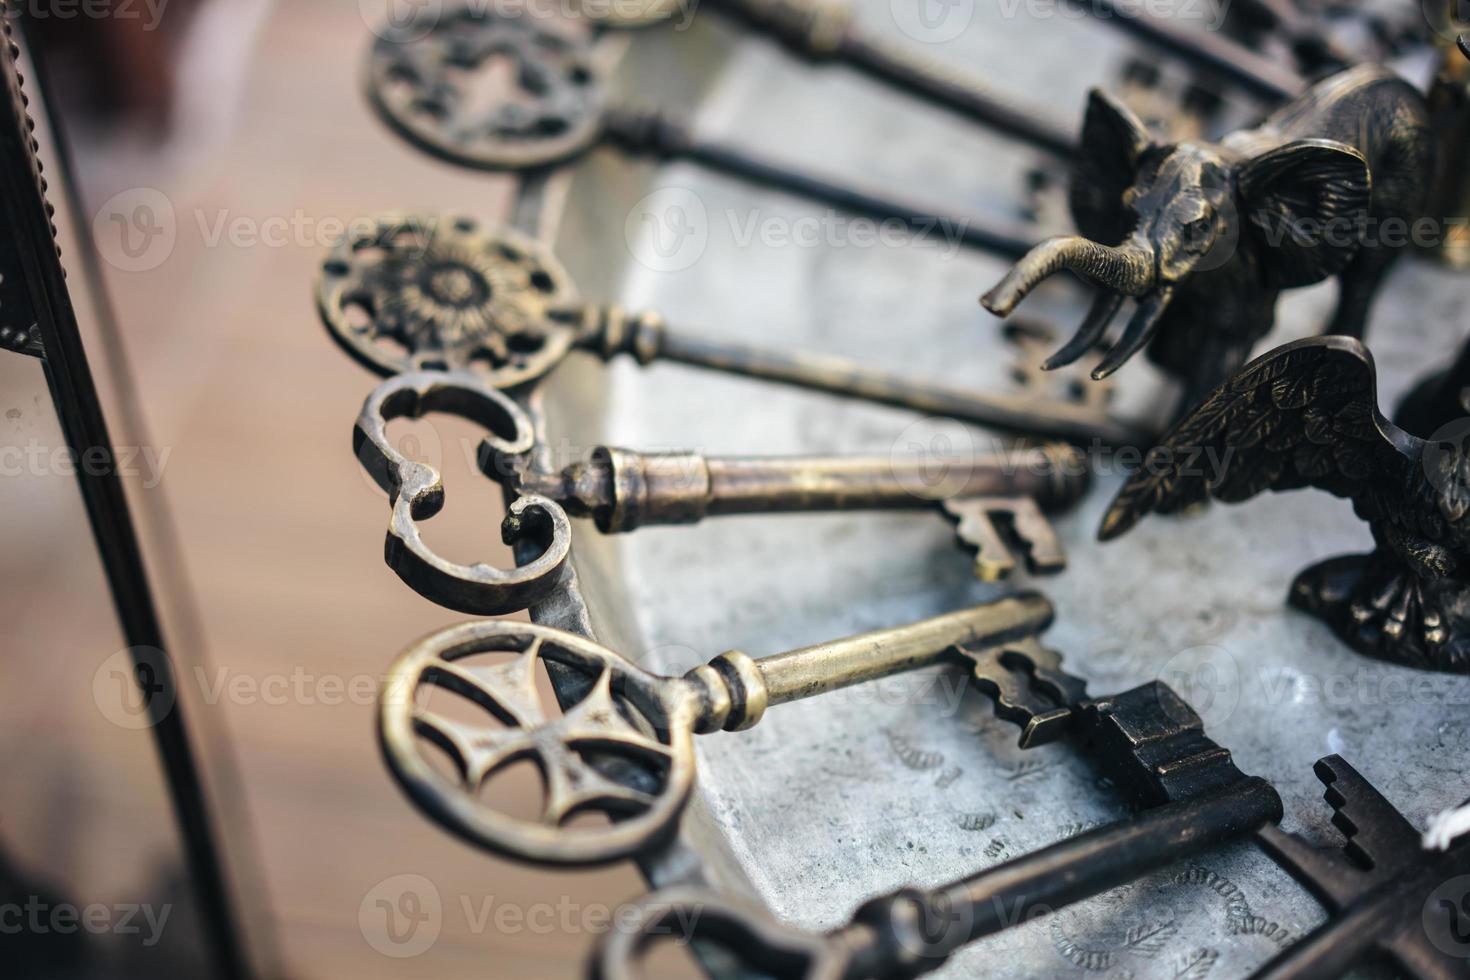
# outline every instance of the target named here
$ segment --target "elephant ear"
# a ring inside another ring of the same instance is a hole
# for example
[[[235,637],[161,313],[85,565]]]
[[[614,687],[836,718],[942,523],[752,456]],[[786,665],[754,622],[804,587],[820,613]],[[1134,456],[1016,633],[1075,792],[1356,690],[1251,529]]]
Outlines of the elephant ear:
[[[1153,141],[1144,123],[1127,107],[1100,89],[1093,88],[1090,93],[1082,129],[1078,158],[1072,177],[1069,206],[1080,234],[1103,244],[1116,245],[1133,229],[1136,218],[1123,201],[1124,192],[1136,182],[1141,158]]]
[[[1296,141],[1265,152],[1244,164],[1238,173],[1238,188],[1245,216],[1263,242],[1264,270],[1275,288],[1291,288],[1315,283],[1341,271],[1356,253],[1363,235],[1372,195],[1371,173],[1364,157],[1357,149],[1337,141],[1313,139]]]

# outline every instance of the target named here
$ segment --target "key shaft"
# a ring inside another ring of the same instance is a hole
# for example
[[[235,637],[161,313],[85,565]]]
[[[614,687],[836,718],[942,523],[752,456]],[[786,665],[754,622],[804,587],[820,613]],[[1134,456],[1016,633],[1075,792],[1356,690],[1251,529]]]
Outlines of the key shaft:
[[[1177,801],[1051,845],[930,891],[903,890],[867,903],[839,935],[854,948],[855,976],[909,975],[938,968],[947,956],[966,944],[1121,885],[1200,852],[1248,835],[1281,817],[1281,801],[1268,782],[1257,777],[1249,777],[1210,793]]]
[[[711,516],[933,507],[940,500],[977,497],[1033,497],[1043,510],[1054,512],[1072,505],[1087,488],[1090,477],[1083,455],[1063,446],[1034,447],[939,460],[916,456],[707,456],[693,451],[650,453],[605,446],[594,449],[588,458],[550,474],[524,469],[516,481],[519,492],[540,494],[557,500],[571,516],[591,517],[605,533],[628,532],[642,526],[692,524]]]
[[[1067,0],[1074,8],[1094,14],[1099,20],[1131,35],[1147,44],[1227,78],[1261,98],[1274,101],[1283,101],[1301,93],[1306,87],[1306,81],[1294,71],[1215,32],[1183,29],[1177,24],[1147,14],[1139,10],[1122,10],[1116,0]]]
[[[670,329],[655,313],[630,315],[618,307],[587,307],[578,312],[564,311],[559,316],[581,319],[580,346],[608,360],[621,353],[631,354],[643,366],[660,359],[955,419],[1012,433],[1058,439],[1086,446],[1098,442],[1108,445],[1153,445],[1154,437],[1139,427],[1085,406],[1023,396],[986,393],[945,385],[918,381],[867,368],[840,357],[805,352],[775,351],[737,343],[696,337]]]
[[[855,24],[849,5],[822,0],[720,0],[712,8],[733,15],[751,27],[775,36],[789,49],[809,61],[841,63],[899,91],[1065,160],[1072,158],[1078,149],[1070,135],[1034,107],[1020,107],[992,92],[976,79],[948,69],[931,59],[919,56],[912,45],[896,44]]]
[[[1001,644],[1033,635],[1048,627],[1055,613],[1049,601],[1037,593],[1025,593],[894,628],[885,628],[756,659],[738,650],[729,650],[685,676],[704,687],[707,708],[699,730],[745,730],[760,720],[767,707],[809,697],[948,660],[955,646],[963,644]]]
[[[902,224],[916,234],[958,244],[1013,260],[1022,257],[1036,242],[1019,230],[1006,228],[975,216],[948,213],[887,193],[880,193],[771,160],[757,153],[728,144],[697,138],[683,121],[656,110],[621,107],[608,110],[603,119],[603,138],[631,154],[686,160],[740,180],[827,205],[849,214]]]

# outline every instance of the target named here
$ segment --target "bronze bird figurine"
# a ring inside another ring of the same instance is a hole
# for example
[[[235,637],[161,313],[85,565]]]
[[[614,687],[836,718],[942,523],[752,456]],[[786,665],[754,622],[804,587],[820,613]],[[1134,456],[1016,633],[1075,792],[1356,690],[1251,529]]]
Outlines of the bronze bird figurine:
[[[1261,493],[1312,487],[1352,500],[1358,516],[1369,523],[1376,546],[1369,554],[1335,557],[1311,566],[1296,577],[1288,602],[1324,620],[1348,646],[1364,654],[1416,667],[1460,673],[1470,672],[1470,447],[1470,418],[1453,440],[1419,438],[1394,425],[1378,410],[1374,359],[1361,341],[1343,336],[1324,336],[1286,344],[1251,362],[1174,428],[1122,488],[1105,515],[1098,535],[1103,541],[1121,536],[1149,512],[1173,513],[1210,498],[1233,504]]]

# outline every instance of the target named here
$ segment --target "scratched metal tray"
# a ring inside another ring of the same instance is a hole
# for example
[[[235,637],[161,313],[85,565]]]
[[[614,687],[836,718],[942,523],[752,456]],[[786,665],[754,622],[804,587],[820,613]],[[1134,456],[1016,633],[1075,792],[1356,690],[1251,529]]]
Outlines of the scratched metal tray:
[[[1071,559],[1063,576],[1015,583],[1045,590],[1059,610],[1048,640],[1102,694],[1161,677],[1192,701],[1244,771],[1272,779],[1286,801],[1286,826],[1322,843],[1336,840],[1311,763],[1330,752],[1344,755],[1416,824],[1466,796],[1463,761],[1470,746],[1470,678],[1423,674],[1354,656],[1313,620],[1285,608],[1282,598],[1296,570],[1326,555],[1367,549],[1370,535],[1345,502],[1310,493],[1272,496],[1182,519],[1152,519],[1118,543],[1097,545],[1093,531],[1122,474],[1107,466],[1089,497],[1057,525]],[[864,897],[906,884],[939,884],[1122,815],[1121,806],[1064,744],[1021,753],[1015,735],[953,671],[932,670],[773,710],[753,731],[699,738],[700,781],[675,843],[643,864],[652,883],[699,881],[757,899],[788,923],[817,930],[842,923]],[[1013,353],[975,299],[1005,271],[1001,260],[951,251],[943,241],[871,246],[821,209],[677,165],[657,169],[597,153],[568,184],[549,184],[540,220],[587,295],[660,310],[677,323],[731,338],[830,351],[936,379],[1007,389]],[[589,632],[649,668],[678,673],[732,646],[757,655],[937,613],[999,592],[975,581],[945,522],[931,515],[852,515],[731,518],[610,538],[577,524],[572,592],[533,611],[536,619]],[[700,129],[879,186],[903,186],[955,208],[1012,220],[1034,155],[836,71],[804,71],[773,46],[704,19],[686,31],[637,34],[620,63],[621,90],[694,110]],[[976,944],[956,955],[939,976],[1240,977],[1322,920],[1320,906],[1251,844],[1239,844]],[[668,366],[601,365],[569,362],[532,401],[550,445],[575,452],[598,443],[717,452],[913,451],[968,437],[909,414]],[[1113,83],[1130,48],[1118,34],[1072,19],[1006,19],[1004,5],[957,5],[974,13],[962,33],[926,49],[1075,126],[1088,86]],[[1421,370],[1456,347],[1470,282],[1438,266],[1413,260],[1394,270],[1369,331],[1388,405]],[[1332,288],[1290,294],[1270,345],[1311,332],[1332,307]],[[1086,311],[1083,293],[1059,284],[1037,294],[1026,310],[1066,332]],[[1124,412],[1151,403],[1161,383],[1141,357],[1121,373]],[[861,11],[874,30],[902,31],[886,0],[871,0]],[[653,249],[647,220],[666,235]]]

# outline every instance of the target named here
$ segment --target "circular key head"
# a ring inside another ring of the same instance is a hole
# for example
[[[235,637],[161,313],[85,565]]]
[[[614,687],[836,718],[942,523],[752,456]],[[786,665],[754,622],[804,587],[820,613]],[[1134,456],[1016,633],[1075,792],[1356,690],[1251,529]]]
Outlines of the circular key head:
[[[497,12],[491,3],[481,2],[446,11],[422,25],[412,23],[402,31],[384,30],[371,48],[368,75],[369,96],[376,109],[395,130],[420,147],[453,163],[487,169],[527,169],[560,162],[590,147],[600,136],[605,98],[602,78],[595,68],[590,39],[550,28],[546,19],[529,11]]]
[[[385,759],[401,786],[424,811],[464,839],[503,855],[546,864],[589,865],[628,857],[658,842],[674,826],[689,794],[694,772],[692,728],[697,698],[685,681],[651,676],[590,639],[545,626],[507,621],[478,621],[448,628],[407,649],[392,666],[380,692],[379,735]],[[540,775],[541,800],[529,815],[496,808],[511,796],[499,796],[496,775],[527,759]],[[542,666],[576,694],[560,705],[537,680]],[[588,825],[582,818],[589,814],[606,814],[606,821]]]
[[[525,383],[546,373],[568,352],[575,338],[575,328],[549,314],[576,299],[571,279],[546,247],[509,229],[481,230],[471,218],[390,213],[353,225],[324,260],[317,285],[318,309],[333,338],[354,358],[379,374],[390,375],[419,370],[477,370],[501,389]]]

